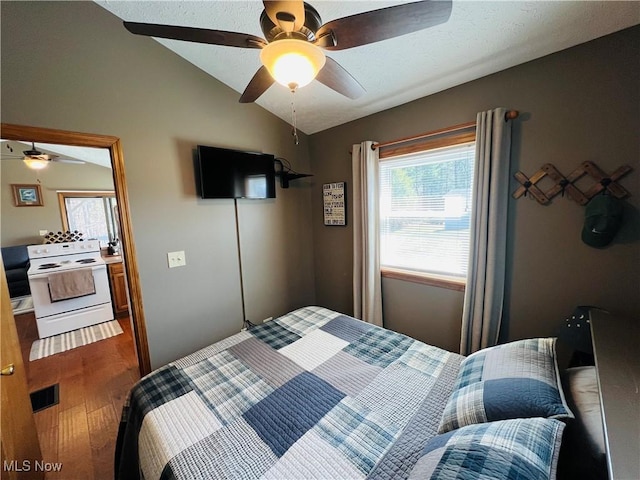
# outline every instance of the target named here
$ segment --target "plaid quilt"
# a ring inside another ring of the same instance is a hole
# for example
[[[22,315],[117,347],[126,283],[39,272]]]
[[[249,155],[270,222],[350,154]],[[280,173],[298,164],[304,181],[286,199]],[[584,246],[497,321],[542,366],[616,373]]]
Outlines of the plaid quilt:
[[[140,380],[132,389],[124,407],[116,448],[116,477],[122,479],[252,479],[400,479],[407,478],[421,455],[425,443],[436,435],[443,409],[450,395],[463,357],[321,307],[305,307],[274,320],[239,333],[161,368]]]

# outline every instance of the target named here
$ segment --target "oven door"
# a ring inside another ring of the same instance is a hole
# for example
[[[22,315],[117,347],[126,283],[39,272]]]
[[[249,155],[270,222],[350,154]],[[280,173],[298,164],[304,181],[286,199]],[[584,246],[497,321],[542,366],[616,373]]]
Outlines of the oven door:
[[[98,265],[90,268],[92,269],[95,287],[95,293],[90,295],[52,302],[50,294],[48,277],[49,273],[34,274],[29,276],[29,281],[34,308],[36,318],[40,318],[81,309],[111,302],[109,285],[106,265]]]

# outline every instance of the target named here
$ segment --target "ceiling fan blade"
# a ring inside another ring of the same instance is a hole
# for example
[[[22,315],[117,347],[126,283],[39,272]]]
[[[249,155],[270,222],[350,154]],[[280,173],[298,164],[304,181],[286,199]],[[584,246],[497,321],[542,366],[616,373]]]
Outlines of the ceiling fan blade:
[[[316,35],[318,45],[328,50],[341,50],[368,44],[414,32],[446,22],[449,18],[451,13],[451,0],[427,0],[383,8],[333,20],[320,27]],[[329,40],[332,36],[334,41]]]
[[[261,66],[259,70],[256,72],[247,86],[239,100],[240,103],[251,103],[258,99],[275,81],[268,71],[266,67]]]
[[[133,34],[201,43],[244,48],[263,48],[266,44],[265,40],[256,36],[242,33],[187,27],[129,22],[123,22],[126,29]]]
[[[298,31],[304,26],[305,16],[304,1],[284,1],[264,0],[263,3],[267,14],[269,18],[275,25],[279,25],[285,31],[292,31],[284,27],[288,23],[293,23],[293,31]]]
[[[86,164],[86,162],[82,160],[73,159],[67,158],[53,158],[51,161],[58,163],[75,164]]]
[[[328,56],[325,64],[316,77],[317,80],[337,92],[351,99],[357,99],[365,93],[365,89],[341,66],[337,62]]]

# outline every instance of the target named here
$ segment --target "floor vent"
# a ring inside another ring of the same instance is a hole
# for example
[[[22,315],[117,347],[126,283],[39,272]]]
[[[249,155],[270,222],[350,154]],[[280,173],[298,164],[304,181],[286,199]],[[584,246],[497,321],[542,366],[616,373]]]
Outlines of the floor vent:
[[[35,413],[42,410],[52,406],[58,404],[59,400],[59,384],[55,384],[45,388],[31,393],[30,395],[32,407],[33,412]]]

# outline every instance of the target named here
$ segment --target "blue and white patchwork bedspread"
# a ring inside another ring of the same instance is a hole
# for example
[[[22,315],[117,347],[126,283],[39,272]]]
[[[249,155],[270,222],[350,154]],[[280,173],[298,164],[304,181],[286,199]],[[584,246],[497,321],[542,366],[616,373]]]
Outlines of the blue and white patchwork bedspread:
[[[133,388],[125,405],[116,448],[116,474],[117,478],[172,479],[258,478],[273,479],[400,479],[408,477],[426,442],[436,434],[444,407],[451,393],[462,357],[393,332],[320,307],[305,307],[269,322],[244,331],[163,367],[140,380]]]

